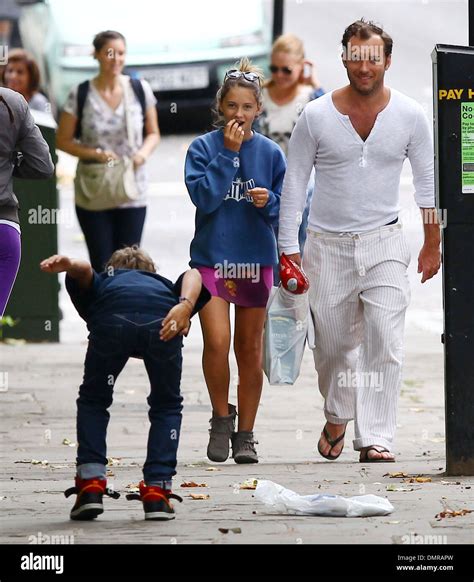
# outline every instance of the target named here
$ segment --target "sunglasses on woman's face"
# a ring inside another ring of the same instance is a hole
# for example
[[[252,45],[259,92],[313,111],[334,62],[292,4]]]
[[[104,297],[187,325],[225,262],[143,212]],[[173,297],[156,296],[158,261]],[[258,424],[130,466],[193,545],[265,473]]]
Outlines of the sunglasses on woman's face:
[[[293,71],[293,69],[289,67],[279,67],[275,65],[270,65],[269,68],[271,73],[274,74],[278,73],[280,71],[282,72],[286,75],[291,75]]]
[[[227,71],[225,75],[224,82],[229,78],[234,79],[245,78],[247,81],[260,83],[260,77],[256,73],[240,71],[235,69]]]

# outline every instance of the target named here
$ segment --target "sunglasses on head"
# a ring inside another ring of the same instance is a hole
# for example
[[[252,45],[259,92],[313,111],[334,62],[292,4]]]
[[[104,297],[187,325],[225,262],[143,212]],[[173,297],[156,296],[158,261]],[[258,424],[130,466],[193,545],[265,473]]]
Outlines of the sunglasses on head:
[[[248,81],[260,84],[260,76],[253,72],[248,72],[240,71],[236,69],[228,70],[225,75],[224,82],[229,78],[234,79],[238,79],[242,77]]]
[[[289,67],[279,67],[275,65],[271,65],[270,64],[269,69],[272,74],[278,73],[277,72],[281,71],[286,75],[290,75],[293,71],[293,69]]]

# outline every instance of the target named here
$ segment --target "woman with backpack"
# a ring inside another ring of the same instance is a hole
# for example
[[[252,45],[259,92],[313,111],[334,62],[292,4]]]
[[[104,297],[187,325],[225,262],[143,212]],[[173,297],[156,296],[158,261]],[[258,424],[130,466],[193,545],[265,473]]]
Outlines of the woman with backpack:
[[[75,181],[75,202],[77,217],[85,238],[92,266],[98,272],[102,271],[105,263],[116,249],[140,243],[146,214],[146,197],[147,183],[145,163],[158,144],[160,139],[155,97],[148,83],[122,75],[126,52],[126,42],[123,35],[115,31],[105,31],[97,34],[94,39],[94,58],[99,62],[99,72],[96,77],[75,87],[70,93],[60,119],[57,135],[57,148],[79,158]]]

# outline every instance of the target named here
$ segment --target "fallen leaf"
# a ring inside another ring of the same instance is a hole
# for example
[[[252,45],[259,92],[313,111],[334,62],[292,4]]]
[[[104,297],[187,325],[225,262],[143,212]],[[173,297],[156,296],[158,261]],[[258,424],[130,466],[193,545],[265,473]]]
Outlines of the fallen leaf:
[[[230,531],[236,534],[240,534],[241,532],[241,528],[229,528],[231,529],[225,528],[219,528],[218,531],[220,531],[222,533],[226,534]]]
[[[107,466],[115,466],[120,464],[121,458],[118,458],[110,457],[108,458],[107,459]]]
[[[72,446],[72,447],[76,446],[76,443],[72,442],[70,439],[66,438],[64,438],[62,442],[62,444],[68,446]]]
[[[451,481],[445,481],[441,480],[440,483],[444,485],[459,485],[462,483],[458,481],[457,482]]]
[[[187,497],[189,497],[194,500],[206,500],[210,498],[210,495],[206,494],[191,494]]]
[[[138,483],[136,484],[129,484],[124,487],[130,491],[134,492],[138,492],[139,490],[139,485]]]
[[[413,482],[420,483],[425,483],[432,482],[432,480],[430,477],[426,477],[419,476],[415,477],[412,477],[408,479],[404,479],[404,482],[411,483],[415,483]]]
[[[447,509],[434,516],[439,520],[440,520],[444,518],[448,518],[462,516],[473,512],[473,510],[465,509],[459,510],[455,510]]]
[[[391,478],[403,478],[408,477],[408,474],[407,474],[403,472],[396,472],[392,473],[387,473],[382,476],[385,477],[387,476]]]
[[[192,481],[190,482],[183,482],[180,486],[184,488],[201,487],[207,487],[207,484],[203,483],[199,484]]]
[[[247,479],[247,480],[240,484],[239,489],[244,490],[255,490],[257,486],[258,480],[256,479]]]
[[[210,467],[204,470],[211,472],[220,471],[221,469],[214,467]]]
[[[46,460],[40,460],[33,459],[29,460],[23,460],[15,461],[15,463],[23,463],[37,465],[47,466],[50,463]]]
[[[402,492],[408,492],[413,491],[416,489],[400,486],[402,487],[393,484],[392,485],[388,485],[386,488],[387,491],[397,492],[401,491]]]

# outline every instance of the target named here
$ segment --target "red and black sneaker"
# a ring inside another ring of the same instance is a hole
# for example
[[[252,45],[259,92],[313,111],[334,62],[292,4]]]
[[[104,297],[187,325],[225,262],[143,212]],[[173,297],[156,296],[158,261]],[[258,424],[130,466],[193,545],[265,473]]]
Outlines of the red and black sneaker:
[[[145,520],[170,520],[175,518],[175,512],[169,500],[174,499],[180,502],[183,501],[181,497],[172,493],[171,490],[164,489],[158,486],[146,486],[143,480],[139,485],[139,493],[133,493],[125,495],[127,500],[140,500],[143,504],[145,515]]]
[[[112,489],[106,487],[107,482],[106,479],[95,478],[89,479],[82,479],[76,476],[75,480],[76,486],[68,489],[64,493],[67,498],[73,494],[77,494],[76,502],[71,511],[70,516],[71,520],[91,520],[95,518],[103,512],[103,504],[102,499],[103,495],[107,495],[115,499],[119,498],[120,494]]]

